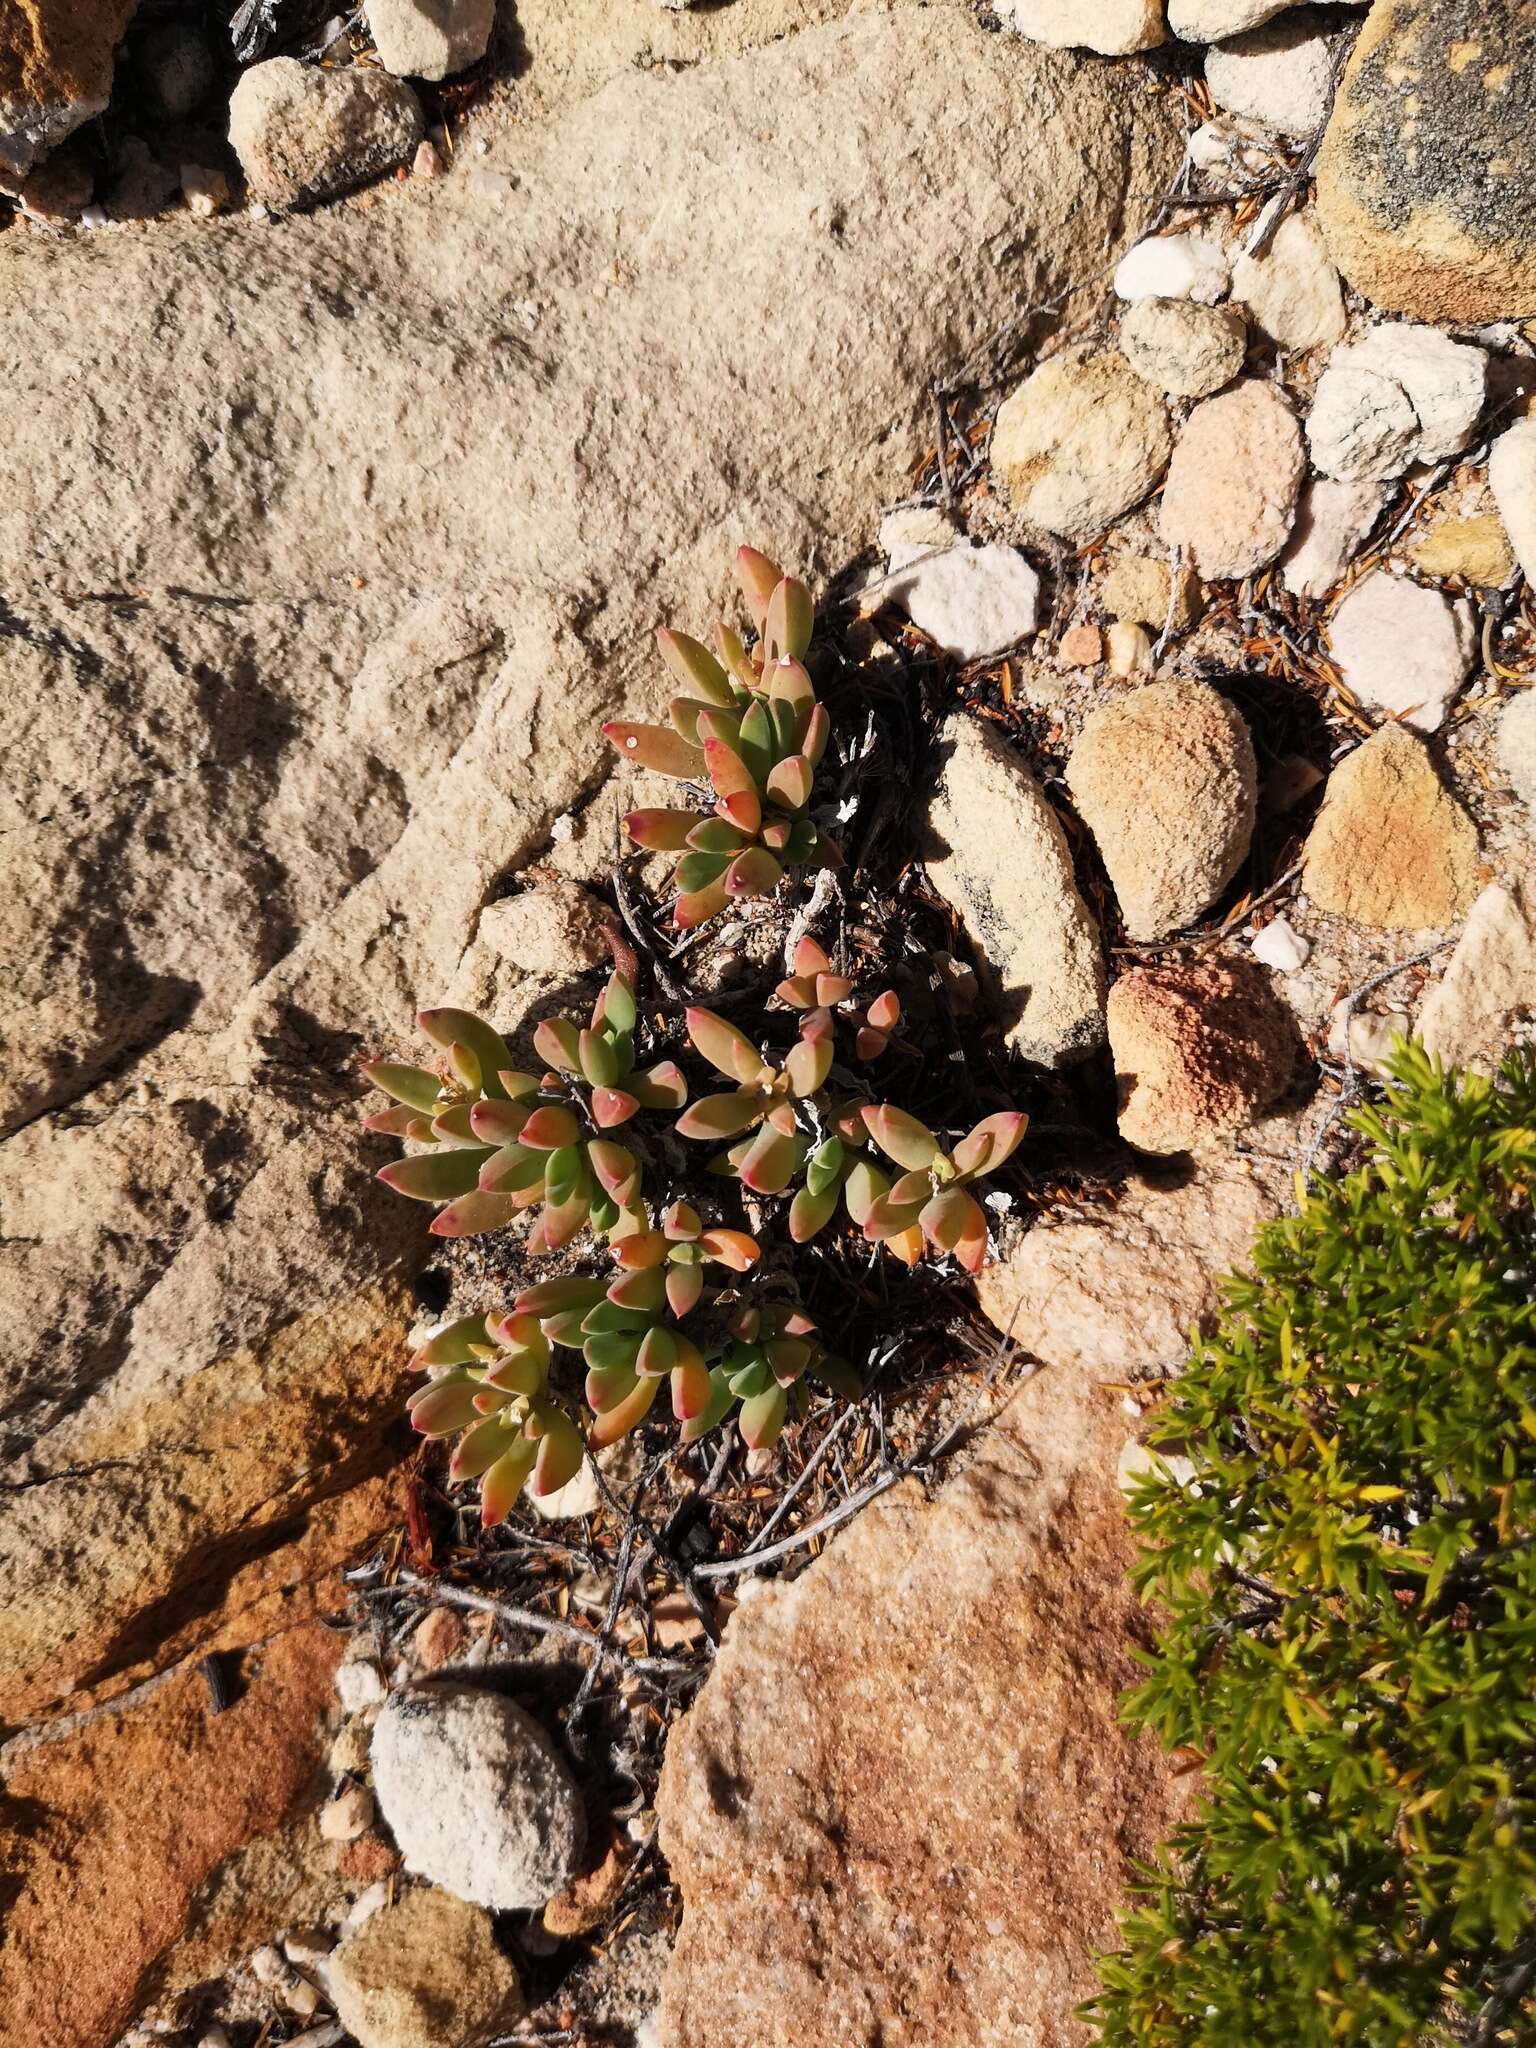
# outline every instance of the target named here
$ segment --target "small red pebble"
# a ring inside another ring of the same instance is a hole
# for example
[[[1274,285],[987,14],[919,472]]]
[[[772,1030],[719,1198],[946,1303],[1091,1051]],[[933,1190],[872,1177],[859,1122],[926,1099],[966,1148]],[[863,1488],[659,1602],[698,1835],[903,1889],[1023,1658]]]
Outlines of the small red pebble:
[[[1103,638],[1099,628],[1089,623],[1080,623],[1068,629],[1059,643],[1058,651],[1062,660],[1072,666],[1088,666],[1100,662],[1103,657]]]

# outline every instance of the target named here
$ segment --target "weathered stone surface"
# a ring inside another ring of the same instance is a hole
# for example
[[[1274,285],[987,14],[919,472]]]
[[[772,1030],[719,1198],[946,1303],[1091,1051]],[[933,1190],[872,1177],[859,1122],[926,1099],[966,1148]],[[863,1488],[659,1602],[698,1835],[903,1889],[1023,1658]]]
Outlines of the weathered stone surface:
[[[1392,378],[1345,360],[1331,360],[1320,381],[1305,426],[1312,462],[1327,476],[1338,480],[1381,483],[1399,476],[1412,461],[1418,437],[1418,420],[1405,390]]]
[[[1536,314],[1536,253],[1529,227],[1536,200],[1536,159],[1529,142],[1536,119],[1536,20],[1498,0],[1463,0],[1441,7],[1419,0],[1376,0],[1342,79],[1318,164],[1318,210],[1336,262],[1350,282],[1374,303],[1427,321],[1475,325]]]
[[[1131,937],[1155,940],[1189,923],[1219,896],[1247,853],[1256,813],[1257,768],[1251,740],[1241,715],[1224,699],[1201,682],[1177,681],[1150,684],[1090,714],[1068,762],[1067,779],[1076,809],[1094,834]]]
[[[424,132],[421,108],[410,88],[376,68],[361,66],[322,67],[279,56],[249,67],[241,76],[230,101],[229,136],[252,199],[283,210],[341,194],[410,160]]]
[[[1312,136],[1327,114],[1331,84],[1331,56],[1321,17],[1307,9],[1284,16],[1211,49],[1207,54],[1204,77],[1218,106],[1233,114],[1255,120],[1298,140]]]
[[[585,1810],[566,1763],[543,1728],[511,1700],[484,1688],[441,1681],[392,1695],[375,1726],[371,1750],[374,1784],[381,1811],[410,1871],[477,1905],[500,1911],[537,1910],[575,1876],[585,1838]]]
[[[1438,519],[1407,547],[1408,557],[1421,572],[1435,578],[1459,576],[1477,588],[1491,588],[1503,584],[1515,567],[1515,558],[1503,523],[1495,513]]]
[[[1272,1105],[1292,1082],[1299,1049],[1294,1022],[1259,969],[1232,961],[1212,960],[1193,965],[1133,969],[1112,986],[1107,1004],[1107,1028],[1120,1093],[1119,1130],[1127,1142],[1146,1152],[1165,1155],[1195,1150],[1228,1139]]]
[[[1421,731],[1435,731],[1443,722],[1450,703],[1465,681],[1477,645],[1476,624],[1469,604],[1380,569],[1360,578],[1338,605],[1328,625],[1329,648],[1346,686],[1362,704],[1391,713]]]
[[[1536,584],[1536,419],[1526,418],[1499,436],[1490,451],[1488,478],[1503,524],[1528,582]]]
[[[1107,55],[1122,55],[1149,49],[1165,39],[1161,0],[1100,0],[1086,13],[1078,0],[1002,0],[1000,15],[1024,35],[1049,47],[1084,49]]]
[[[313,1623],[280,1633],[225,1670],[238,1676],[237,1697],[216,1715],[202,1675],[191,1662],[145,1699],[123,1704],[31,1746],[9,1748],[0,1823],[6,1837],[7,1938],[0,1950],[0,2036],[9,2044],[55,2042],[75,2048],[105,2048],[122,2034],[154,1987],[160,1960],[182,1933],[195,1897],[237,1851],[272,1834],[309,1793],[326,1746],[322,1723],[340,1644],[327,1629]],[[286,1910],[284,1869],[271,1865],[266,1907],[277,1925]],[[265,1940],[271,1931],[246,1925],[247,1935]]]
[[[0,172],[24,173],[41,156],[79,126],[104,110],[110,96],[116,48],[137,7],[137,0],[23,0],[0,15]]]
[[[1253,379],[1200,404],[1188,418],[1174,452],[1160,508],[1160,531],[1168,544],[1183,547],[1186,560],[1204,577],[1242,577],[1273,562],[1290,534],[1306,462],[1301,431],[1288,404],[1273,384]]]
[[[486,52],[495,16],[495,0],[367,0],[365,17],[382,65],[395,76],[439,80],[466,69]]]
[[[1168,16],[1171,33],[1183,40],[1205,43],[1218,42],[1262,25],[1296,4],[1296,0],[1169,0]]]
[[[1498,758],[1511,788],[1529,806],[1536,807],[1536,692],[1521,688],[1506,703],[1500,716],[1497,739]]]
[[[524,2008],[517,1972],[496,1941],[489,1914],[431,1887],[416,1887],[364,1922],[330,1957],[324,1975],[340,2021],[361,2048],[476,2048],[519,2018]]]
[[[684,1897],[683,1931],[664,1986],[659,2035],[669,2048],[785,2048],[785,2043],[990,2048],[1087,2042],[1070,2009],[1094,1987],[1091,1951],[1108,1937],[1131,1860],[1145,1854],[1188,1796],[1150,1742],[1128,1738],[1115,1705],[1146,1622],[1124,1579],[1130,1546],[1114,1472],[1130,1427],[1114,1393],[1096,1386],[1091,1368],[1064,1366],[1031,1379],[932,1505],[905,1483],[871,1506],[801,1577],[742,1602],[700,1700],[671,1735],[657,1804],[663,1849]]]
[[[1008,1258],[986,1268],[977,1280],[979,1303],[996,1328],[1027,1354],[1114,1378],[1168,1367],[1184,1357],[1191,1326],[1209,1327],[1220,1304],[1222,1277],[1246,1267],[1258,1227],[1283,1211],[1286,1193],[1284,1174],[1254,1161],[1214,1157],[1174,1184],[1134,1175],[1109,1209],[1042,1220],[1025,1234]]]
[[[0,1658],[6,1711],[35,1712],[85,1678],[106,1686],[143,1671],[258,1554],[393,1449],[409,1267],[424,1256],[423,1215],[369,1182],[390,1147],[359,1144],[354,1051],[410,1046],[412,1009],[450,985],[507,884],[567,823],[608,765],[597,730],[658,619],[714,616],[734,544],[748,537],[796,562],[847,560],[929,433],[929,381],[1129,230],[1119,194],[1162,189],[1178,156],[1174,118],[1125,79],[978,29],[960,8],[859,15],[727,61],[617,78],[556,116],[499,133],[477,164],[541,197],[499,212],[462,169],[326,215],[54,242],[0,234],[0,348],[13,486],[0,503],[8,881],[0,921],[7,990],[7,1141],[0,1154],[6,1418],[17,1439],[0,1510]],[[750,245],[755,276],[816,277],[818,316],[767,336],[717,286]],[[954,136],[942,117],[954,76],[967,75],[983,136]],[[1016,252],[956,294],[979,237]],[[626,195],[624,280],[615,284],[613,193]],[[1019,191],[1021,135],[1041,176],[1038,200]],[[796,165],[788,178],[749,176],[766,151]],[[547,39],[563,18],[529,8]]]
[[[1463,451],[1471,441],[1486,399],[1488,358],[1486,350],[1453,339],[1436,328],[1415,323],[1387,321],[1369,328],[1359,339],[1336,351],[1329,364],[1346,363],[1392,380],[1406,392],[1419,424],[1413,452],[1418,461],[1433,463]]]
[[[1213,305],[1226,296],[1231,280],[1231,260],[1219,239],[1213,234],[1194,231],[1149,237],[1131,247],[1114,271],[1113,288],[1120,299],[1134,303],[1152,297]]]
[[[1340,341],[1346,325],[1341,284],[1315,216],[1309,212],[1292,212],[1283,219],[1263,253],[1240,256],[1233,269],[1233,296],[1248,308],[1258,328],[1285,350],[1302,351]]]
[[[1317,907],[1378,928],[1440,929],[1468,911],[1477,891],[1478,836],[1466,812],[1443,787],[1424,743],[1396,723],[1382,728],[1334,768],[1304,852],[1303,888]]]
[[[1055,1068],[1083,1056],[1102,1043],[1103,965],[1096,920],[1078,892],[1064,832],[1025,762],[985,725],[957,716],[944,729],[948,752],[938,789],[928,812],[925,863],[931,884],[959,913],[996,979],[1010,1044],[1025,1057]]]
[[[1442,978],[1425,998],[1418,1021],[1418,1034],[1427,1048],[1450,1064],[1490,1073],[1515,1042],[1528,1042],[1536,1012],[1536,925],[1524,885],[1513,881],[1490,884],[1476,900]]]
[[[1291,538],[1282,554],[1280,576],[1285,587],[1293,596],[1324,598],[1339,581],[1380,514],[1384,496],[1381,484],[1370,480],[1338,480],[1326,477],[1311,480],[1303,487]]]
[[[1043,363],[1000,407],[994,428],[991,459],[1011,502],[1045,530],[1076,540],[1089,539],[1147,495],[1166,468],[1171,440],[1164,404],[1118,353],[1073,347]]]
[[[1148,382],[1171,395],[1194,398],[1209,396],[1230,382],[1242,367],[1247,345],[1247,327],[1239,307],[1207,306],[1180,299],[1148,297],[1134,303],[1121,321],[1120,346],[1131,367]]]
[[[1112,619],[1137,621],[1160,630],[1171,619],[1174,630],[1185,630],[1200,613],[1200,588],[1198,580],[1189,569],[1178,572],[1177,585],[1167,563],[1154,557],[1127,554],[1116,561],[1099,588],[1100,603]]]
[[[937,551],[917,543],[899,543],[891,552],[885,595],[939,646],[965,663],[1000,653],[1034,632],[1039,620],[1040,577],[1019,551],[994,542],[974,548],[963,542]]]

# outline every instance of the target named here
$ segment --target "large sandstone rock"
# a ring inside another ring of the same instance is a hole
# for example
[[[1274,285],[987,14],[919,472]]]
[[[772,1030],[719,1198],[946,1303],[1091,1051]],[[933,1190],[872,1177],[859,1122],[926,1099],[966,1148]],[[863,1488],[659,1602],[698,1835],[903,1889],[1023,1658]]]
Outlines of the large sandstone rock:
[[[1247,854],[1256,816],[1257,764],[1247,726],[1234,707],[1205,684],[1183,680],[1149,684],[1091,713],[1068,762],[1067,777],[1074,804],[1094,835],[1131,937],[1157,939],[1189,923],[1218,898]]]
[[[8,173],[19,175],[68,134],[105,109],[110,95],[116,48],[139,0],[23,0],[0,11],[0,180]]]
[[[1399,724],[1386,725],[1337,765],[1329,776],[1324,802],[1305,845],[1303,887],[1316,907],[1377,928],[1439,929],[1468,911],[1477,891],[1477,832],[1463,808],[1442,784],[1424,744]]]
[[[12,1714],[39,1710],[84,1678],[108,1687],[153,1666],[236,1574],[392,1449],[409,1266],[423,1257],[422,1214],[372,1189],[351,1068],[358,1045],[406,1047],[414,1004],[452,985],[507,877],[543,849],[607,767],[595,729],[658,617],[710,617],[735,543],[749,537],[797,562],[844,559],[863,541],[867,513],[923,449],[930,381],[1130,230],[1118,194],[1161,189],[1178,155],[1171,114],[1066,57],[979,33],[965,9],[860,14],[727,62],[615,79],[547,121],[530,117],[448,178],[378,195],[372,205],[262,228],[241,219],[61,244],[0,235],[1,343],[13,483],[0,508],[10,884],[1,916],[11,1137],[0,1150],[11,1487],[0,1509],[0,1697]],[[799,279],[819,315],[766,328],[740,319],[734,277]],[[985,135],[953,134],[946,80],[966,75]],[[1017,252],[977,278],[979,242]],[[499,1016],[516,1024],[520,990],[502,979]],[[1040,180],[1020,197],[1021,151]]]
[[[1116,1708],[1148,1621],[1124,1579],[1131,1549],[1114,1471],[1133,1425],[1090,1366],[1039,1372],[978,1445],[971,1465],[929,1504],[911,1483],[884,1495],[793,1583],[759,1591],[735,1611],[709,1683],[670,1739],[657,1803],[662,1845],[684,1898],[683,1930],[663,1990],[659,2033],[667,2048],[771,2048],[836,2042],[840,2048],[1010,2048],[1087,2043],[1070,2010],[1095,1987],[1092,1952],[1107,1941],[1129,1872],[1179,1813],[1185,1793],[1151,1741],[1127,1737]]]
[[[1447,1064],[1490,1072],[1515,1042],[1529,1042],[1536,1015],[1536,929],[1525,885],[1515,881],[1492,884],[1479,895],[1442,977],[1424,1000],[1417,1031],[1428,1050],[1439,1054]]]
[[[1104,969],[1097,923],[1078,891],[1066,836],[1028,767],[989,727],[959,716],[944,729],[948,752],[939,786],[927,816],[925,863],[932,886],[958,911],[998,985],[1010,1044],[1025,1057],[1055,1068],[1082,1057],[1103,1042]]]
[[[1422,0],[1376,0],[1340,85],[1318,165],[1318,210],[1336,262],[1352,284],[1378,305],[1434,322],[1474,325],[1536,314],[1536,251],[1529,225],[1536,202],[1536,157],[1529,140],[1536,121],[1536,17],[1501,0],[1457,0],[1437,7]]]
[[[1120,1095],[1119,1130],[1128,1143],[1156,1156],[1193,1151],[1231,1137],[1277,1101],[1294,1077],[1299,1045],[1293,1020],[1258,968],[1218,959],[1187,965],[1133,969],[1112,986],[1107,1007],[1107,1027]]]

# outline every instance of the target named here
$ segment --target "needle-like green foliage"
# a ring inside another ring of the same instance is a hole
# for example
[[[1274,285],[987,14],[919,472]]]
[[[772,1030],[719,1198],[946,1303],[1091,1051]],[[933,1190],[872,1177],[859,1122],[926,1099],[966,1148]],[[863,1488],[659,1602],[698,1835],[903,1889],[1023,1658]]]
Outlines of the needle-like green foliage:
[[[664,629],[657,634],[662,658],[683,692],[669,703],[670,726],[610,720],[603,733],[624,758],[649,771],[712,788],[713,812],[702,818],[696,809],[644,809],[629,813],[625,827],[636,845],[676,854],[674,922],[682,929],[701,925],[735,899],[770,896],[789,869],[835,865],[842,857],[809,816],[814,777],[830,737],[830,723],[804,664],[815,616],[810,593],[755,550],[743,547],[734,564],[758,636],[751,649],[723,622],[715,628],[715,652],[685,633]]]
[[[1305,1194],[1299,1213],[1260,1234],[1253,1280],[1234,1282],[1216,1334],[1198,1343],[1153,1438],[1169,1458],[1137,1484],[1131,1511],[1145,1550],[1136,1578],[1168,1617],[1129,1714],[1199,1765],[1204,1799],[1124,1923],[1125,1949],[1101,1962],[1103,1992],[1091,2014],[1111,2048],[1375,2048],[1536,2041],[1536,1226],[1536,1063],[1513,1057],[1497,1081],[1443,1073],[1419,1048],[1398,1051],[1385,1103],[1353,1117],[1370,1150],[1360,1170]]]

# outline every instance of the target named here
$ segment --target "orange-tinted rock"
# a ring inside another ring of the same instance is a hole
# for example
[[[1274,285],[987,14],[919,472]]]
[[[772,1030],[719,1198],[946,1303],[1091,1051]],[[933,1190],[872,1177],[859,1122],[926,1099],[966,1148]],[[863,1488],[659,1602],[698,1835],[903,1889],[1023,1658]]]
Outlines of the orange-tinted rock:
[[[111,89],[116,47],[137,6],[137,0],[25,0],[0,12],[0,167],[22,171],[68,133],[105,108]]]
[[[1107,1025],[1120,1097],[1119,1130],[1128,1143],[1155,1155],[1195,1150],[1238,1132],[1277,1100],[1292,1080],[1300,1046],[1294,1022],[1259,968],[1236,962],[1209,961],[1196,965],[1133,969],[1111,988],[1107,1009]]]

